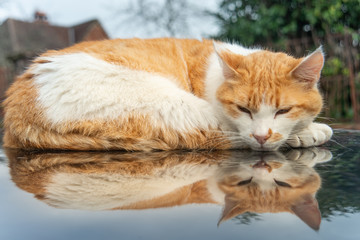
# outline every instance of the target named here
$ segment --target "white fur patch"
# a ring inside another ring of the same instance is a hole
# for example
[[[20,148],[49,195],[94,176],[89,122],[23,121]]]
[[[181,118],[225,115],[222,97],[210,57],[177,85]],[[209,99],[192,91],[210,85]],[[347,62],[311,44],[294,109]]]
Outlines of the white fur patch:
[[[89,173],[85,174],[75,173],[57,173],[53,175],[49,183],[46,187],[46,195],[45,202],[54,207],[70,209],[97,210],[104,210],[127,206],[142,201],[150,200],[167,194],[179,188],[207,178],[217,169],[216,165],[209,166],[204,164],[200,165],[188,164],[190,165],[179,165],[169,168],[156,170],[154,174],[136,176],[128,174],[112,173]]]
[[[38,87],[39,91],[38,101],[45,107],[47,118],[54,124],[70,121],[85,120],[112,120],[130,114],[148,115],[151,119],[153,124],[164,125],[180,131],[186,131],[197,128],[217,127],[217,120],[209,103],[179,88],[171,79],[143,71],[132,70],[122,66],[112,64],[85,53],[69,54],[40,58],[48,62],[35,65],[31,71],[35,76],[35,83]]]

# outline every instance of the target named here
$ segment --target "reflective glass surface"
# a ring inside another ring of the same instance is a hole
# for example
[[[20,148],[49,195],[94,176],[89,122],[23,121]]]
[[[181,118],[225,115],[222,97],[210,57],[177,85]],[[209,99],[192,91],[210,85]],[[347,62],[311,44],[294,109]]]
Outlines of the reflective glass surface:
[[[0,239],[165,239],[360,239],[360,131],[337,130],[332,141],[321,147],[305,149],[287,149],[277,152],[233,151],[128,153],[122,152],[24,152],[7,149],[1,150],[0,171]]]

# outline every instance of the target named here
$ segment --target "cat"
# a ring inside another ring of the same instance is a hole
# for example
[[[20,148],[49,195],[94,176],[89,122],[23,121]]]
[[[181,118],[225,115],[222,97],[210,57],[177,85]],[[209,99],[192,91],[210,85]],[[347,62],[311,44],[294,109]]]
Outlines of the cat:
[[[90,210],[114,210],[160,208],[176,206],[195,203],[200,204],[219,204],[224,206],[219,223],[234,217],[245,212],[289,212],[296,215],[313,229],[319,229],[321,218],[315,195],[321,184],[320,177],[313,168],[315,164],[330,160],[332,156],[329,151],[315,148],[300,150],[292,150],[286,153],[272,152],[237,151],[233,152],[173,152],[169,151],[146,154],[141,152],[135,153],[107,152],[74,152],[50,153],[7,150],[11,176],[18,187],[35,195],[35,197],[51,206],[58,208]]]
[[[317,87],[324,61],[324,55],[321,47],[306,57],[297,59],[283,53],[278,53],[256,48],[250,49],[238,45],[208,40],[175,39],[165,38],[163,39],[120,39],[89,42],[84,42],[59,51],[49,51],[36,58],[26,72],[17,78],[8,90],[4,104],[4,146],[9,148],[36,149],[93,150],[118,150],[141,151],[185,149],[223,149],[246,148],[262,151],[278,150],[281,146],[307,147],[320,145],[329,140],[333,131],[328,125],[312,122],[322,109],[322,98]]]

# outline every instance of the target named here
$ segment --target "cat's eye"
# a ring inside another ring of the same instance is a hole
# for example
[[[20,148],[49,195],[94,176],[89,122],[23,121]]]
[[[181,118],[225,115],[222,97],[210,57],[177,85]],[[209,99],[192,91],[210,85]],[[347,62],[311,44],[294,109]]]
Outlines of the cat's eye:
[[[238,110],[245,113],[250,114],[248,115],[252,116],[251,111],[248,109],[239,105],[237,105]]]
[[[290,188],[293,187],[289,184],[285,182],[274,179],[275,183],[279,186],[282,187],[286,187]]]
[[[251,183],[252,179],[252,176],[251,178],[241,181],[237,183],[237,186],[241,186],[246,185],[250,183]]]
[[[279,115],[288,113],[292,108],[290,107],[288,108],[281,109],[276,112],[276,115]]]

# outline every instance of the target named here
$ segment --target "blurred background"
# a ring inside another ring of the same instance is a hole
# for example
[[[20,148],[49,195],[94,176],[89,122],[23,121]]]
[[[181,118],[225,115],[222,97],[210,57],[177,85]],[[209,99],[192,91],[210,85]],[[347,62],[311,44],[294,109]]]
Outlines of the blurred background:
[[[127,38],[138,37],[143,38],[166,37],[193,38],[210,38],[239,43],[245,46],[260,46],[266,49],[286,52],[297,57],[304,56],[322,44],[326,54],[326,63],[322,73],[321,86],[325,101],[325,107],[319,120],[327,123],[334,127],[360,129],[360,0],[239,0],[212,0],[202,1],[180,0],[90,0],[84,1],[62,0],[0,0],[0,98],[4,99],[4,93],[15,77],[24,70],[32,59],[48,49],[60,49],[82,41],[116,38]]]

